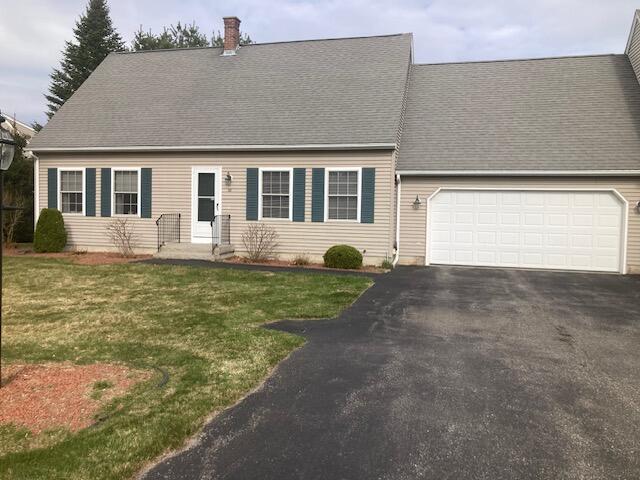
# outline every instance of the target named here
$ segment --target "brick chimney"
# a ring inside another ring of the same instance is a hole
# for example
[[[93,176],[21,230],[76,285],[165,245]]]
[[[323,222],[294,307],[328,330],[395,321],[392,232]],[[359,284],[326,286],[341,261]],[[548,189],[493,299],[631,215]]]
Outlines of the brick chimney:
[[[224,17],[224,50],[223,55],[235,55],[237,50],[239,46],[240,35],[240,31],[239,29],[241,21],[237,17],[234,16],[230,17]]]

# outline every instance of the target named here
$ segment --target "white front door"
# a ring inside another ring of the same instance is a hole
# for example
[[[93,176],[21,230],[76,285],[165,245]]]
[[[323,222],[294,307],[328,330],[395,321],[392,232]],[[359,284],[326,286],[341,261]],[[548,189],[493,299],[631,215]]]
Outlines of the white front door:
[[[467,190],[443,189],[429,200],[429,218],[427,236],[429,264],[442,264],[492,266],[617,272],[622,270],[624,215],[623,201],[612,191]]]
[[[220,214],[221,210],[221,176],[219,167],[192,167],[192,242],[197,243],[211,243],[212,239],[212,231],[211,222],[215,216]]]

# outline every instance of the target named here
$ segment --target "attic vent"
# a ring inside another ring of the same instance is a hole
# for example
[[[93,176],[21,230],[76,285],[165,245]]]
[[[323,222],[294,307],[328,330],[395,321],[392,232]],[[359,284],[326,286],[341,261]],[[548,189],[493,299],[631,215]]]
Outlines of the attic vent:
[[[235,55],[239,46],[240,32],[239,28],[241,20],[234,16],[232,17],[224,17],[224,48],[223,55],[227,56],[231,55]]]

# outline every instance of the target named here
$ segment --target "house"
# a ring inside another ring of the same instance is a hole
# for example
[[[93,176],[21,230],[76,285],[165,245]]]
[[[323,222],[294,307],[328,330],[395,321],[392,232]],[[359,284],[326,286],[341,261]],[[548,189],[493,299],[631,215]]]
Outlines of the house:
[[[402,264],[456,264],[639,273],[640,267],[640,31],[636,12],[625,54],[424,65],[412,62],[412,34],[238,45],[239,19],[225,18],[225,47],[110,54],[30,144],[37,157],[37,207],[61,208],[72,246],[101,251],[111,247],[104,228],[116,217],[132,219],[140,249],[152,251],[170,240],[195,251],[197,244],[223,244],[243,254],[242,234],[250,224],[270,224],[279,234],[279,255],[287,258],[303,253],[317,259],[332,245],[346,243],[364,252],[365,263],[376,264],[389,257]]]
[[[7,121],[5,126],[12,135],[16,133],[23,136],[28,142],[36,133],[34,129],[30,126],[16,119],[15,116],[5,115]]]

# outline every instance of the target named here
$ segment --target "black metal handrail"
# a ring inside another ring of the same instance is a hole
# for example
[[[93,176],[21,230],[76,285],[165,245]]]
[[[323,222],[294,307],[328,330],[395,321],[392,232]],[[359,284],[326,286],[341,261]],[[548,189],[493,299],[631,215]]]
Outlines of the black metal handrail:
[[[230,215],[216,215],[212,221],[210,222],[211,226],[212,238],[212,248],[216,246],[225,245],[230,245]]]
[[[175,242],[180,243],[180,229],[181,213],[167,213],[165,214],[161,214],[156,221],[157,229],[157,248],[158,250],[167,243]]]

